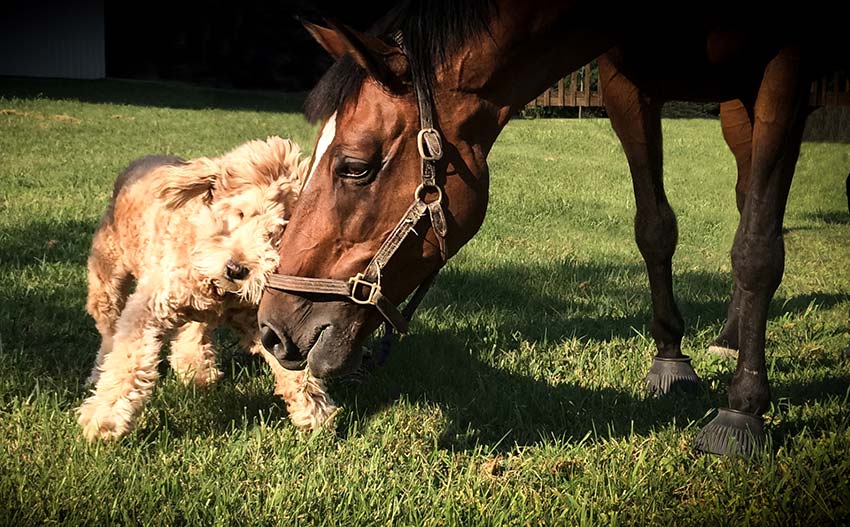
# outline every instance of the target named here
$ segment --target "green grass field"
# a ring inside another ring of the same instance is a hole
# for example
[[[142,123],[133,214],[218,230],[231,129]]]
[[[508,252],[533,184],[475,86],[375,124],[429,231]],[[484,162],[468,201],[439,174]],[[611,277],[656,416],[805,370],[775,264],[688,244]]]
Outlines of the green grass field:
[[[688,327],[683,347],[703,379],[704,392],[689,398],[649,398],[642,385],[652,354],[648,285],[632,235],[633,200],[624,157],[607,120],[515,120],[504,130],[491,154],[492,195],[486,225],[440,276],[410,334],[396,347],[387,365],[358,385],[336,383],[332,393],[345,406],[332,429],[304,435],[288,423],[284,406],[272,394],[272,378],[262,362],[240,353],[224,334],[220,360],[226,376],[210,390],[186,389],[166,370],[134,433],[117,444],[86,444],[73,415],[87,392],[82,386],[98,346],[97,332],[84,310],[86,259],[91,236],[110,194],[112,180],[129,161],[144,154],[217,155],[243,141],[273,134],[291,137],[310,150],[316,131],[298,113],[300,98],[120,82],[3,81],[0,86],[0,525],[137,525],[393,525],[840,524],[850,520],[850,365],[842,353],[850,340],[850,224],[843,189],[850,162],[850,144],[805,143],[788,205],[785,278],[772,304],[767,339],[774,403],[767,415],[770,450],[752,461],[697,455],[689,446],[713,408],[723,405],[734,365],[706,355],[705,348],[721,327],[730,286],[729,250],[736,223],[733,159],[724,146],[716,119],[665,119],[666,189],[679,218],[680,242],[674,262],[676,292]]]

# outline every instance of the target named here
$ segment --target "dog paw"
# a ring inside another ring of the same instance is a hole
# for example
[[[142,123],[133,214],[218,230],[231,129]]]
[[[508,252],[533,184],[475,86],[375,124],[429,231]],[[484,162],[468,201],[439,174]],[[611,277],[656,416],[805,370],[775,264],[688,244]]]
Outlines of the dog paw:
[[[216,383],[224,374],[217,367],[210,367],[199,371],[192,369],[180,372],[175,373],[182,384],[186,385],[194,384],[199,387],[205,387]]]
[[[713,344],[708,347],[708,353],[716,356],[723,359],[733,360],[737,360],[738,356],[738,350],[733,349],[722,346],[715,344]]]
[[[96,367],[92,371],[84,382],[84,386],[89,387],[94,387],[97,383],[102,373],[100,369]]]
[[[195,383],[200,386],[207,386],[216,383],[223,375],[222,371],[215,367],[211,367],[205,371],[203,375],[197,376],[195,378]]]
[[[333,418],[340,408],[325,392],[315,393],[310,393],[305,391],[300,393],[298,397],[291,401],[287,401],[287,408],[291,422],[297,427],[302,430],[315,430],[332,422]]]
[[[83,434],[88,441],[92,442],[98,439],[109,441],[119,439],[128,433],[132,428],[132,419],[127,416],[130,408],[122,408],[122,401],[110,403],[104,403],[95,396],[86,400],[78,410],[78,423],[82,428]]]

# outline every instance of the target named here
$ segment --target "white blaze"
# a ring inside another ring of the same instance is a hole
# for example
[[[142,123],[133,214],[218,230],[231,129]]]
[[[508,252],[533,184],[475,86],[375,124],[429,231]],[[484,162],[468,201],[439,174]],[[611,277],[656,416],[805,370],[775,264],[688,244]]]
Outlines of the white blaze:
[[[305,190],[327,150],[329,146],[332,142],[335,136],[335,124],[336,112],[334,112],[328,119],[323,128],[313,156],[309,174],[302,188],[302,192]]]

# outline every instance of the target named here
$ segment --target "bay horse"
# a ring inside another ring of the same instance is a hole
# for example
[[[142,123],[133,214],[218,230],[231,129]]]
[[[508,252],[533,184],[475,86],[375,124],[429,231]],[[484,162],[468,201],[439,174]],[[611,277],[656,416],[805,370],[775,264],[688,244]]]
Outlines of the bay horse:
[[[304,189],[280,246],[287,252],[260,303],[259,322],[264,345],[286,369],[308,368],[319,378],[351,373],[362,361],[361,342],[384,321],[403,331],[409,318],[395,306],[424,284],[478,231],[489,203],[487,155],[504,126],[526,103],[559,78],[601,55],[600,76],[610,120],[622,143],[630,167],[636,199],[635,237],[649,274],[653,311],[651,330],[658,351],[647,379],[650,388],[662,392],[694,385],[698,378],[680,348],[685,325],[673,297],[671,260],[677,243],[676,220],[663,189],[660,108],[667,99],[722,101],[722,131],[738,162],[738,205],[741,216],[731,253],[735,284],[726,325],[714,346],[738,351],[738,364],[729,389],[729,404],[698,435],[696,448],[714,453],[751,454],[763,436],[762,416],[771,401],[764,354],[768,305],[782,278],[784,263],[782,220],[801,140],[810,78],[833,60],[825,50],[839,48],[836,44],[796,30],[800,17],[770,17],[767,4],[744,7],[726,1],[707,3],[701,14],[683,14],[664,2],[608,2],[604,17],[587,0],[436,0],[405,2],[383,17],[367,35],[329,20],[329,28],[305,22],[306,29],[337,60],[307,98],[306,117],[322,123]]]

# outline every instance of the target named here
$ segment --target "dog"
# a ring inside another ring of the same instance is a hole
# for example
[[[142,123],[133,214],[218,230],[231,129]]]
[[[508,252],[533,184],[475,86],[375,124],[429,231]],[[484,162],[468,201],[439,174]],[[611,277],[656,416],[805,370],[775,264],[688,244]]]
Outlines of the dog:
[[[292,422],[301,429],[316,429],[337,410],[323,383],[306,372],[286,371],[260,343],[256,319],[257,306],[269,274],[278,266],[278,244],[297,196],[309,159],[303,159],[298,145],[278,137],[269,137],[266,141],[252,140],[217,158],[200,158],[187,161],[171,156],[148,156],[134,161],[117,177],[111,202],[94,235],[88,263],[88,309],[103,340],[88,382],[95,388],[78,410],[78,421],[88,441],[116,439],[128,434],[157,380],[161,346],[170,341],[170,365],[181,382],[205,386],[220,378],[211,336],[217,326],[227,324],[240,334],[240,343],[252,353],[262,355],[275,374],[275,393],[283,397]]]

